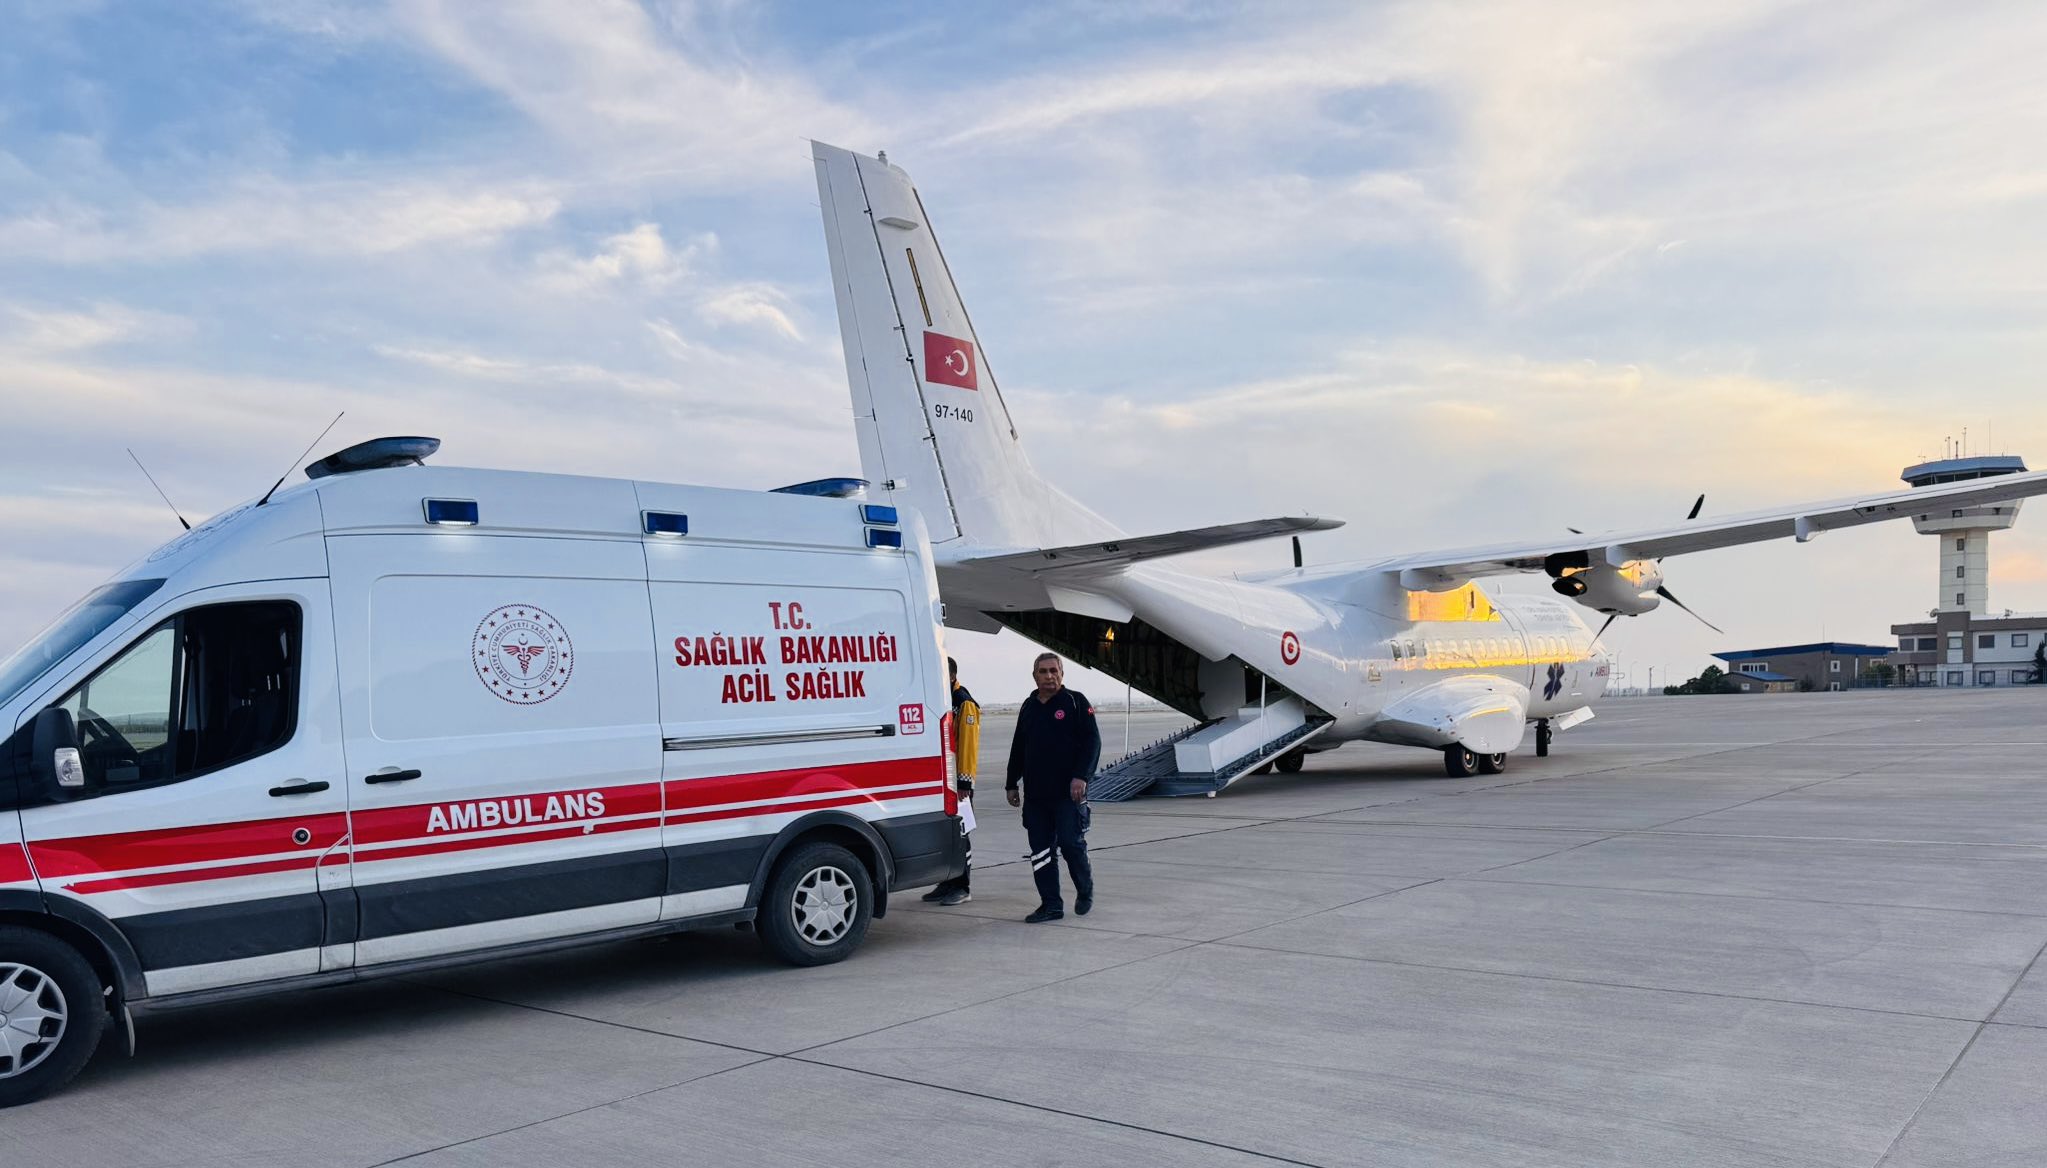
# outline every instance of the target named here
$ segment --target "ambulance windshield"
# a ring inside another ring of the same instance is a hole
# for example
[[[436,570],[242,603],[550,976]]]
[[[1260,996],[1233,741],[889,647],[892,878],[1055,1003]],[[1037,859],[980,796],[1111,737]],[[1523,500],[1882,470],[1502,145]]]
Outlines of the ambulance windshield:
[[[120,619],[165,582],[161,579],[138,579],[111,583],[98,588],[80,600],[24,647],[0,663],[0,706],[6,705],[42,675]]]

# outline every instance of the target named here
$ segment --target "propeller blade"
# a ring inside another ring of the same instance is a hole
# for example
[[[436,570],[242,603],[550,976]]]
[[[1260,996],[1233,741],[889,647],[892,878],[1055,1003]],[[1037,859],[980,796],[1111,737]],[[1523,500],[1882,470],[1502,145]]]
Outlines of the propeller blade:
[[[1594,639],[1595,645],[1602,638],[1606,631],[1617,619],[1619,613],[1609,615],[1596,633]]]
[[[1687,521],[1693,520],[1697,518],[1703,506],[1705,496],[1702,492],[1694,502],[1687,516]],[[1659,565],[1665,557],[1657,557],[1656,561]]]
[[[1659,586],[1656,590],[1656,594],[1700,621],[1715,632],[1724,634],[1724,631],[1692,610],[1674,595],[1667,587]]]
[[[1575,535],[1580,535],[1584,534],[1582,530],[1572,527],[1567,526],[1566,530]]]
[[[1300,536],[1296,535],[1291,538],[1292,546],[1293,564],[1296,569],[1303,567],[1303,556]]]

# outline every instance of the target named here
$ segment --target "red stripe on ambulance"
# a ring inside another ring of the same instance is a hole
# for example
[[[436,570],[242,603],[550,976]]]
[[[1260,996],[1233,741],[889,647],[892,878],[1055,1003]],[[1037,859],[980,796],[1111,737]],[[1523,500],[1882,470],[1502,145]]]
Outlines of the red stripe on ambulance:
[[[34,878],[34,872],[30,865],[29,858],[22,846],[18,844],[0,845],[0,885],[31,882]]]

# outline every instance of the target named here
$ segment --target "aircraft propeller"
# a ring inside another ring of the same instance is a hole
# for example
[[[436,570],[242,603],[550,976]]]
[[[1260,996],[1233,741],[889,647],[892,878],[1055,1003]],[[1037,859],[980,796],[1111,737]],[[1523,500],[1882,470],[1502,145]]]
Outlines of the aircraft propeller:
[[[1655,591],[1657,595],[1675,606],[1717,633],[1724,633],[1724,631],[1687,606],[1665,586],[1659,584]],[[1695,500],[1686,517],[1687,521],[1695,520],[1702,510],[1705,496],[1702,492]],[[1595,635],[1594,642],[1599,640],[1620,614],[1616,613],[1608,616]],[[1574,534],[1584,534],[1578,528],[1566,528]],[[1658,556],[1656,562],[1660,564],[1663,558]]]

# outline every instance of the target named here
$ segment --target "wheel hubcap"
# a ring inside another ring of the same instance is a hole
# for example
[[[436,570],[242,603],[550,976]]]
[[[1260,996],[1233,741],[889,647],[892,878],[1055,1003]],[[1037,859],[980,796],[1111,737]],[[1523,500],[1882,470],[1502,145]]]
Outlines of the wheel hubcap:
[[[807,943],[822,947],[835,943],[848,933],[857,915],[857,885],[845,872],[833,865],[812,869],[797,885],[792,895],[792,907],[798,935]]]
[[[0,961],[0,1080],[15,1077],[36,1067],[58,1047],[65,1032],[69,1012],[63,993],[55,981],[34,967]]]

